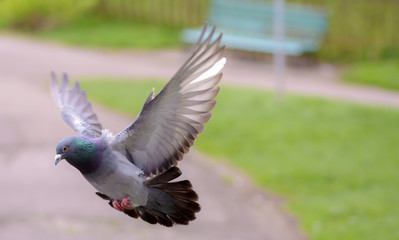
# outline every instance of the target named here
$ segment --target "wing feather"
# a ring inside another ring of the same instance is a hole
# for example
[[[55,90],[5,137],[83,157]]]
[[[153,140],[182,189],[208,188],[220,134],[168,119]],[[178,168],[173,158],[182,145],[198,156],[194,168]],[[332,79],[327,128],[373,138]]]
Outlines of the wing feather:
[[[61,111],[62,116],[66,123],[72,127],[79,135],[90,137],[100,137],[101,135],[102,127],[100,123],[97,118],[97,115],[92,111],[92,107],[90,103],[87,99],[86,92],[80,89],[79,81],[76,81],[72,87],[69,87],[69,79],[67,74],[63,74],[63,76],[60,84],[58,84],[56,76],[53,72],[51,75],[51,92],[54,100],[59,107]]]
[[[204,129],[204,125],[211,117],[211,111],[217,103],[214,99],[219,91],[218,84],[223,76],[220,72],[225,62],[223,55],[225,47],[220,45],[222,33],[214,41],[215,27],[208,33],[206,24],[197,43],[186,60],[164,88],[154,97],[154,89],[150,94],[144,104],[140,113],[134,122],[116,136],[111,143],[114,148],[124,154],[148,176],[162,172],[174,165],[187,153],[197,137]]]

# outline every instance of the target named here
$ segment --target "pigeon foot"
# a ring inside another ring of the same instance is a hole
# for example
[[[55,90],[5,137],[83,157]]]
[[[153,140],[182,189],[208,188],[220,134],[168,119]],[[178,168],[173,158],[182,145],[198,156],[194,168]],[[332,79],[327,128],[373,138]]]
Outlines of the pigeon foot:
[[[128,196],[126,197],[123,199],[122,198],[121,205],[122,207],[127,210],[131,210],[133,207],[133,203],[132,205],[131,198]]]
[[[130,210],[133,208],[133,203],[132,205],[131,198],[128,196],[121,200],[120,202],[119,200],[113,200],[112,202],[112,206],[119,211]]]
[[[121,204],[119,200],[113,200],[112,202],[112,206],[117,210],[123,212],[124,210],[124,209]]]

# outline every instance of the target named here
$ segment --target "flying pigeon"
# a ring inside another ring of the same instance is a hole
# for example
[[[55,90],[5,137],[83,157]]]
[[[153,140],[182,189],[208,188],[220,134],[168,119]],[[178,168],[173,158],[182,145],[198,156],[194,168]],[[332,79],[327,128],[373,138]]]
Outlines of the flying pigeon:
[[[178,162],[194,143],[196,138],[204,129],[204,125],[211,117],[211,111],[216,103],[215,98],[219,90],[218,84],[222,77],[221,71],[226,61],[224,54],[225,47],[220,44],[222,34],[215,36],[215,26],[209,33],[205,24],[199,39],[186,60],[177,72],[155,97],[153,89],[146,100],[137,118],[125,129],[115,136],[110,131],[103,129],[86,96],[85,90],[81,90],[77,80],[70,88],[68,77],[65,73],[59,85],[54,72],[51,79],[51,90],[53,98],[61,110],[63,120],[77,132],[79,136],[70,136],[60,141],[56,147],[55,166],[63,159],[79,170],[86,180],[97,190],[96,194],[109,202],[112,207],[134,218],[140,218],[151,224],[159,224],[170,227],[175,224],[181,224],[185,225],[196,218],[194,214],[200,211],[197,194],[188,180],[172,181],[183,173],[176,166]]]

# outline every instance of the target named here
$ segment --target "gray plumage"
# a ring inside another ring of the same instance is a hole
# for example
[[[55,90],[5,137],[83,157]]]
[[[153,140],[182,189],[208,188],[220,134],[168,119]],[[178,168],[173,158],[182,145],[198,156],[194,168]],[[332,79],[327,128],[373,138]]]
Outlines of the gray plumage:
[[[223,55],[225,47],[220,45],[221,34],[213,41],[214,27],[205,39],[206,26],[204,26],[201,36],[187,59],[177,72],[159,93],[154,97],[153,90],[145,102],[139,115],[125,130],[114,136],[108,130],[103,130],[101,125],[87,100],[85,91],[81,90],[77,81],[70,88],[68,77],[65,73],[59,86],[55,74],[52,74],[51,85],[51,91],[54,99],[61,110],[63,119],[80,135],[76,137],[69,137],[61,141],[57,146],[56,164],[63,158],[79,170],[88,181],[98,190],[97,195],[104,199],[109,200],[111,207],[114,200],[120,201],[126,197],[131,198],[132,208],[123,210],[128,215],[135,218],[139,217],[150,223],[157,223],[167,226],[171,226],[175,223],[180,224],[186,224],[195,218],[195,213],[199,211],[198,197],[188,180],[170,182],[181,175],[181,171],[176,167],[178,162],[194,143],[196,138],[204,129],[204,125],[211,117],[211,111],[215,105],[215,98],[219,90],[218,84],[222,76],[221,70],[225,62]]]

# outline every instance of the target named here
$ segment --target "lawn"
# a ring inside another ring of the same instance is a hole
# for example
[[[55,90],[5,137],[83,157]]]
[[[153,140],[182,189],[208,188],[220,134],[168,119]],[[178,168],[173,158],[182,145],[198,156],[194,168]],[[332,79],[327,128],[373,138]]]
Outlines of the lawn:
[[[112,19],[106,20],[94,17],[86,17],[65,26],[52,29],[42,30],[31,33],[35,36],[41,38],[63,43],[82,46],[96,47],[117,48],[153,49],[177,47],[180,46],[180,28],[160,26],[134,22],[136,23]]]
[[[399,61],[391,60],[386,60],[384,61],[366,62],[362,62],[356,63],[349,67],[347,71],[344,75],[344,80],[351,83],[366,85],[370,85],[394,90],[399,90]]]
[[[286,208],[297,216],[302,227],[312,239],[325,240],[374,239],[399,239],[399,174],[397,174],[399,154],[399,110],[386,108],[371,107],[344,102],[289,95],[280,104],[274,101],[273,94],[265,91],[247,88],[236,88],[224,86],[217,98],[218,103],[213,111],[213,117],[207,125],[207,129],[200,136],[194,147],[216,159],[226,159],[234,166],[247,172],[258,185],[287,199]],[[115,110],[132,115],[138,113],[152,87],[159,91],[163,83],[152,81],[128,81],[103,79],[91,80],[82,83],[90,98]]]

